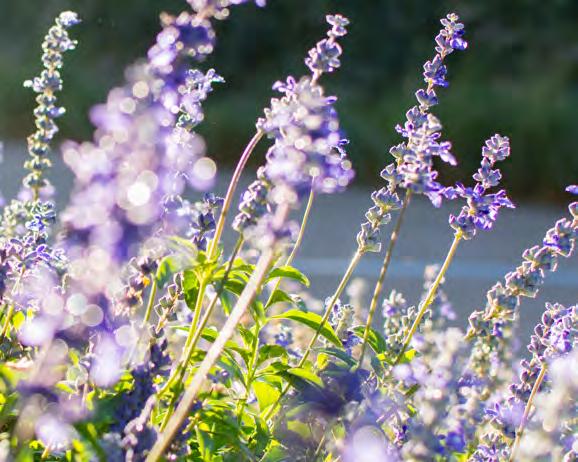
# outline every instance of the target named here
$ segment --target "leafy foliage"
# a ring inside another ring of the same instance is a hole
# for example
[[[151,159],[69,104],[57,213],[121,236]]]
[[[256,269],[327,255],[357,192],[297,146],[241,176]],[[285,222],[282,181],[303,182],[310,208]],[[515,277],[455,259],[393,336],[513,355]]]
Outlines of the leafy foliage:
[[[314,196],[345,190],[353,175],[333,96],[327,96],[320,81],[341,67],[343,37],[348,33],[349,19],[329,14],[327,34],[307,52],[307,75],[274,83],[279,94],[256,123],[256,132],[244,151],[224,199],[209,193],[193,204],[182,197],[187,187],[207,190],[215,174],[214,163],[205,153],[196,127],[204,120],[203,106],[215,83],[225,83],[215,71],[194,68],[216,47],[214,24],[236,12],[240,0],[190,0],[186,12],[161,16],[162,28],[145,61],[128,69],[126,84],[111,91],[106,103],[91,111],[96,130],[93,142],[65,144],[63,156],[75,175],[74,193],[61,215],[44,198],[51,193],[43,174],[50,167],[49,144],[57,129],[54,119],[65,114],[56,102],[63,52],[75,47],[66,30],[79,21],[75,13],[62,12],[43,42],[43,72],[29,84],[37,94],[36,131],[29,140],[28,173],[20,196],[4,206],[0,226],[0,427],[0,460],[228,461],[493,460],[547,460],[554,453],[569,461],[577,456],[569,435],[576,432],[578,308],[549,303],[528,345],[531,360],[521,360],[519,378],[513,368],[513,331],[523,297],[534,297],[551,271],[573,254],[578,236],[578,202],[569,204],[570,217],[560,219],[537,245],[523,252],[523,263],[488,291],[486,308],[472,313],[467,334],[447,325],[453,311],[441,285],[460,244],[491,228],[503,207],[513,207],[504,190],[490,192],[503,178],[495,163],[510,157],[509,138],[497,134],[486,141],[473,187],[438,182],[438,161],[456,165],[451,143],[441,140],[442,123],[432,112],[448,82],[448,56],[467,47],[465,28],[455,13],[442,18],[433,57],[424,64],[424,87],[416,92],[417,103],[407,111],[405,123],[396,127],[404,141],[389,150],[393,160],[381,172],[386,185],[373,192],[352,260],[333,294],[320,304],[307,293],[311,280],[292,264],[305,233]],[[442,267],[426,269],[424,291],[418,306],[409,306],[395,290],[383,302],[383,329],[373,322],[390,259],[410,196],[424,194],[436,208],[443,201],[464,200],[461,212],[448,218],[455,237]],[[359,262],[369,252],[381,252],[381,232],[395,214],[397,219],[368,310],[358,298],[346,304],[340,300]],[[258,143],[271,141],[257,178],[242,195],[233,224],[238,240],[231,250],[220,244],[240,175]],[[299,225],[290,218],[308,193],[310,197]],[[566,192],[578,195],[578,186],[572,184]]]

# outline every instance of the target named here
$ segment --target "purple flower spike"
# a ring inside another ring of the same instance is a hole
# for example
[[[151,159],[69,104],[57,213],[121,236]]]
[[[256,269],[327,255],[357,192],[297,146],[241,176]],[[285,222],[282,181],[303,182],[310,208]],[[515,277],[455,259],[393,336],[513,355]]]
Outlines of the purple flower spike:
[[[492,169],[496,161],[506,159],[510,153],[509,139],[500,135],[495,135],[487,141],[482,151],[482,160],[480,169],[473,176],[477,183],[474,187],[466,187],[459,182],[452,190],[446,188],[446,194],[458,195],[466,200],[467,204],[458,216],[450,215],[450,226],[461,233],[465,239],[470,239],[475,236],[477,229],[491,229],[501,207],[516,208],[507,196],[505,191],[501,190],[496,193],[488,194],[487,190],[498,185],[502,175],[498,169]]]

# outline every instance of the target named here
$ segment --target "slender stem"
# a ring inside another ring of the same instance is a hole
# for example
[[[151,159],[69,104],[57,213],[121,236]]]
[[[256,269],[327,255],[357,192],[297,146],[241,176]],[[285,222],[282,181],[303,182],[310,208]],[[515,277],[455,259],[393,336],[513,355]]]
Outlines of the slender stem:
[[[221,237],[223,232],[227,216],[231,206],[234,195],[242,173],[250,156],[257,145],[264,135],[263,131],[258,130],[246,147],[239,160],[228,187],[219,219],[217,223],[214,236],[209,245],[207,253],[209,260],[214,258]]]
[[[153,279],[151,285],[148,301],[144,317],[142,323],[141,327],[143,330],[150,319],[152,311],[156,297],[158,287],[155,279]]]
[[[207,251],[208,259],[211,260],[215,257],[219,242],[225,227],[226,219],[232,203],[234,195],[242,173],[251,154],[263,136],[263,132],[259,130],[250,141],[242,154],[231,179],[223,204],[222,210],[218,221],[216,227],[214,236],[210,243]],[[197,325],[200,318],[200,307],[204,298],[205,291],[207,286],[206,281],[201,281],[197,297],[197,301],[193,320],[185,346],[182,357],[184,359],[186,352],[197,329]]]
[[[296,367],[302,367],[308,358],[317,340],[331,313],[333,307],[345,288],[359,262],[364,254],[362,250],[358,249],[352,258],[346,271],[339,285],[326,308],[325,312],[319,326],[304,352],[301,359]],[[274,415],[281,400],[289,390],[290,386],[286,385],[273,405],[268,410],[264,417],[265,421],[270,420]]]
[[[172,375],[169,378],[161,390],[159,390],[158,395],[161,396],[165,394],[173,385],[176,381],[182,379],[185,371],[203,331],[205,328],[213,312],[218,300],[222,293],[235,259],[242,247],[244,242],[242,234],[238,239],[232,254],[229,259],[221,284],[211,300],[196,331],[192,337],[189,345],[185,351],[184,356],[184,361],[180,362]]]
[[[320,335],[321,331],[327,322],[331,314],[333,307],[341,295],[348,283],[362,256],[363,256],[364,252],[358,249],[352,258],[346,271],[339,285],[326,308],[325,312],[320,324],[305,350],[297,367],[302,367],[308,358],[316,342]]]
[[[227,215],[230,209],[234,195],[242,173],[251,154],[260,140],[264,135],[262,131],[257,131],[244,150],[233,174],[224,200],[222,210],[215,230],[215,234],[209,245],[207,252],[209,260],[212,260],[215,256],[222,233],[223,233]],[[198,338],[200,334],[197,329],[200,317],[200,310],[207,285],[206,281],[201,281],[199,287],[193,321],[192,321],[182,355],[178,365],[174,372],[163,389],[159,392],[161,395],[170,388],[177,377],[182,377],[187,364],[195,348],[190,348],[195,336]]]
[[[320,456],[322,449],[326,439],[328,430],[326,430],[323,434],[318,444],[315,452],[313,455],[313,461],[317,461],[319,456]]]
[[[358,363],[359,367],[362,367],[364,356],[366,351],[369,334],[373,319],[386,275],[390,264],[393,251],[396,243],[406,210],[409,204],[411,197],[411,190],[407,189],[406,192],[402,207],[400,211],[394,228],[392,232],[378,279],[375,286],[370,305],[368,316],[365,327],[360,355]]]
[[[285,262],[285,265],[291,265],[295,258],[302,242],[311,211],[314,200],[315,194],[313,188],[311,189],[308,200],[303,217],[301,223],[300,230],[294,245],[290,254]],[[281,276],[277,280],[274,287],[269,296],[268,300],[264,306],[267,308],[271,302],[275,292],[279,287],[282,280]]]
[[[534,399],[542,384],[546,374],[547,370],[547,365],[544,363],[542,363],[540,372],[533,387],[524,411],[520,425],[516,433],[515,440],[513,444],[509,462],[514,462],[517,454],[522,436],[526,425],[529,419],[529,415],[531,411]]]
[[[10,328],[10,322],[15,309],[13,303],[12,303],[8,306],[8,310],[6,313],[4,322],[1,333],[0,334],[0,339],[3,339],[7,334]]]
[[[309,219],[313,204],[315,196],[315,192],[312,185],[308,199],[308,201],[303,215],[299,232],[297,238],[290,254],[287,259],[285,264],[290,265],[296,257],[298,249],[300,248]]]
[[[454,239],[439,273],[431,286],[425,299],[421,305],[418,314],[411,327],[405,339],[401,350],[393,365],[397,365],[403,356],[409,345],[414,335],[418,328],[420,323],[428,308],[434,300],[437,290],[443,279],[454,257],[460,242],[464,235],[459,231],[455,233]]]
[[[205,292],[208,285],[205,277],[199,282],[199,288],[193,316],[187,339],[185,343],[185,348],[181,359],[186,362],[186,354],[184,354],[188,349],[197,330],[200,319],[204,297]]]
[[[290,254],[285,262],[285,265],[291,265],[302,242],[314,200],[315,194],[313,187],[313,179],[308,201],[303,215],[299,232],[297,238]],[[248,366],[248,373],[245,393],[240,403],[238,410],[238,415],[240,419],[245,407],[250,394],[251,386],[255,376],[258,356],[258,337],[256,337],[253,345],[250,363]],[[273,297],[283,278],[279,277],[277,280],[273,289],[270,294],[265,306],[265,310],[272,301]]]
[[[190,409],[194,402],[208,374],[219,358],[227,342],[234,334],[237,326],[260,289],[265,278],[275,257],[274,244],[262,253],[248,282],[218,336],[209,349],[190,382],[174,414],[168,423],[164,432],[160,435],[147,458],[146,462],[155,462],[159,460],[176,435],[189,414]],[[278,225],[284,223],[289,211],[289,205],[283,204],[277,208],[275,220]]]
[[[5,316],[5,320],[2,329],[0,333],[0,339],[3,339],[7,334],[10,328],[10,322],[15,310],[15,305],[13,301],[9,306],[7,312]],[[11,295],[19,294],[21,284],[26,270],[26,266],[22,265],[21,271],[19,272],[18,277],[13,286],[11,290]]]
[[[259,355],[259,339],[258,335],[255,335],[252,344],[250,363],[249,362],[246,384],[246,388],[245,392],[238,405],[237,409],[237,413],[239,421],[241,420],[246,404],[250,395],[251,386],[255,376],[258,357]],[[255,332],[259,332],[258,326],[256,326]]]

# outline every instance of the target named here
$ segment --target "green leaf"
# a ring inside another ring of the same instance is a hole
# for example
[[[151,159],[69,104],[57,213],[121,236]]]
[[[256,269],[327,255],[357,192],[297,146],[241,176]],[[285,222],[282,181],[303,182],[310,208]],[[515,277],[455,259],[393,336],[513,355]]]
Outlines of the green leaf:
[[[297,420],[287,422],[287,429],[292,432],[297,433],[302,439],[307,440],[313,437],[312,436],[311,427],[305,423]]]
[[[224,289],[238,296],[240,296],[244,289],[246,285],[246,282],[241,280],[233,279],[229,279],[225,282]]]
[[[301,272],[297,269],[293,267],[289,266],[282,266],[272,270],[268,275],[266,281],[278,278],[287,278],[295,280],[307,287],[309,287],[310,283],[309,279]]]
[[[159,289],[162,289],[171,279],[174,274],[182,270],[185,267],[182,256],[176,255],[170,255],[163,258],[159,264],[155,278]]]
[[[378,332],[371,328],[370,327],[367,340],[368,344],[374,351],[377,354],[383,353],[387,351],[387,345],[385,339]],[[354,334],[359,338],[363,339],[365,331],[365,326],[358,326],[353,329]]]
[[[254,427],[254,444],[251,445],[252,453],[255,454],[261,454],[270,446],[271,440],[271,433],[269,427],[265,421],[261,418],[257,416],[253,416],[254,424],[253,429]]]
[[[258,380],[254,381],[252,387],[258,402],[260,411],[262,412],[274,403],[275,403],[280,396],[280,391],[270,384],[264,381]]]
[[[196,305],[198,294],[199,287],[199,283],[197,275],[195,271],[189,269],[184,271],[183,275],[183,279],[182,286],[183,286],[184,298],[187,305],[191,310],[194,310]]]
[[[315,350],[322,354],[323,354],[337,358],[341,360],[351,367],[355,365],[356,361],[344,351],[340,349],[334,348],[320,348]]]
[[[255,336],[252,331],[242,326],[238,326],[238,330],[247,348],[251,348],[252,347]]]
[[[198,249],[196,245],[191,241],[187,239],[182,238],[178,236],[171,236],[169,239],[170,243],[170,247],[176,250],[184,252],[188,254],[192,258],[196,257],[198,253]]]
[[[215,341],[219,334],[219,332],[215,328],[211,327],[209,328],[205,328],[202,332],[201,337],[206,340],[212,343]],[[244,357],[249,355],[249,351],[243,348],[233,341],[230,340],[225,343],[225,348],[238,353]]]
[[[271,359],[279,357],[287,357],[287,351],[282,346],[278,345],[267,344],[267,345],[262,346],[259,350],[258,365],[265,361]]]
[[[209,434],[201,430],[199,426],[195,426],[195,428],[197,439],[198,447],[201,457],[203,461],[211,461],[211,455],[213,451],[213,443],[212,439]]]
[[[308,326],[317,331],[321,325],[322,317],[316,313],[308,312],[304,312],[299,310],[293,309],[279,315],[272,317],[276,319],[287,319],[295,321]],[[336,346],[342,347],[342,343],[333,329],[328,322],[325,322],[320,332],[321,335]]]
[[[262,325],[266,323],[267,322],[267,318],[264,307],[262,302],[258,300],[256,300],[250,305],[251,312],[255,321],[256,321],[258,325]]]
[[[410,363],[413,359],[416,356],[417,352],[414,348],[404,352],[398,363],[399,364],[403,364]]]
[[[13,315],[12,320],[12,324],[16,330],[19,330],[20,326],[25,322],[26,318],[26,317],[22,311],[18,311]]]
[[[278,442],[274,442],[272,446],[263,457],[259,462],[285,462],[290,459],[288,459],[288,454]]]
[[[229,315],[232,310],[234,306],[232,298],[232,296],[226,292],[222,292],[219,298],[220,298],[221,304],[223,308],[225,315]]]
[[[308,370],[303,368],[295,367],[296,368],[291,368],[284,372],[293,376],[298,377],[318,386],[323,388],[323,383],[320,377],[314,373]]]
[[[294,304],[294,302],[290,295],[288,294],[284,291],[280,289],[276,289],[270,297],[265,309],[267,309],[273,305],[277,303],[283,303],[281,302],[287,303]]]
[[[260,370],[256,375],[258,377],[266,376],[275,376],[273,377],[282,376],[291,367],[284,362],[277,361],[270,364],[265,368]],[[268,377],[269,382],[270,378]]]
[[[385,361],[381,358],[385,356],[382,353],[381,355],[377,355],[370,358],[370,363],[373,369],[377,376],[382,376],[387,373],[386,372],[386,368],[385,370],[383,363],[385,362],[390,365],[393,363],[389,361]]]

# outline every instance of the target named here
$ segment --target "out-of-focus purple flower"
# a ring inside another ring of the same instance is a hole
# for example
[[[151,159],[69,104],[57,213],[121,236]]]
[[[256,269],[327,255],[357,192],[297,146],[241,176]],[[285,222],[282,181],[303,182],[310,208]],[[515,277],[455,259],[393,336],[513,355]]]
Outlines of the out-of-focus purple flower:
[[[272,99],[271,108],[265,111],[265,118],[260,119],[257,126],[270,137],[275,139],[275,144],[268,150],[267,159],[266,174],[274,185],[273,197],[278,200],[282,197],[290,201],[294,201],[308,193],[313,179],[313,187],[317,192],[330,193],[342,190],[348,185],[353,175],[350,162],[342,158],[337,147],[341,147],[342,138],[337,113],[333,106],[335,98],[325,96],[322,88],[306,76],[299,81],[289,78],[287,82],[275,86],[285,95],[280,99]]]
[[[232,226],[236,231],[242,234],[250,227],[256,226],[259,220],[266,214],[271,212],[271,206],[268,198],[271,188],[271,183],[268,177],[265,167],[260,167],[257,172],[257,180],[250,184],[247,190],[242,194],[240,203],[238,208],[239,212],[234,219]]]
[[[175,17],[164,13],[161,17],[163,29],[158,35],[155,45],[148,51],[148,57],[153,68],[162,74],[171,75],[171,79],[178,85],[185,76],[175,74],[175,67],[179,66],[175,61],[183,56],[189,56],[201,58],[211,53],[214,47],[215,33],[210,22],[187,12],[182,12],[179,16]]]
[[[36,434],[46,447],[56,450],[60,450],[68,447],[72,441],[77,436],[73,427],[67,422],[52,414],[48,413],[39,417],[36,421],[35,428]]]
[[[257,6],[262,7],[266,6],[266,0],[187,0],[187,1],[195,11],[199,13],[205,11],[212,11],[214,15],[217,19],[223,19],[227,17],[229,13],[228,8],[232,6],[248,3],[253,1]]]
[[[121,321],[114,318],[111,308],[110,292],[116,293],[123,286],[122,269],[129,259],[137,254],[139,245],[154,234],[185,232],[193,220],[195,224],[191,237],[202,248],[214,225],[210,206],[199,208],[191,205],[180,197],[187,185],[199,189],[211,187],[216,173],[216,164],[204,155],[205,143],[193,130],[203,119],[202,104],[212,90],[212,85],[223,80],[212,70],[204,72],[190,68],[191,58],[200,59],[212,52],[215,38],[210,20],[216,11],[210,9],[199,16],[184,11],[178,16],[162,15],[163,28],[149,52],[149,62],[128,69],[126,85],[110,91],[106,103],[92,109],[91,118],[97,128],[93,142],[80,144],[68,143],[64,148],[64,159],[76,175],[74,191],[69,205],[63,214],[65,243],[74,267],[79,269],[71,280],[71,293],[83,293],[91,303],[100,307],[103,314],[101,326],[93,326],[90,330],[111,329]],[[137,296],[133,301],[141,302]],[[83,328],[76,333],[82,335]]]
[[[575,195],[578,195],[578,185],[571,185],[567,187],[566,190],[568,192]]]
[[[152,395],[146,402],[140,414],[135,419],[130,421],[126,426],[124,430],[125,436],[122,440],[122,445],[125,452],[126,462],[137,462],[144,461],[148,452],[152,447],[156,441],[158,436],[156,429],[150,424],[150,417],[157,399]]]
[[[508,438],[513,438],[521,421],[523,412],[532,393],[542,369],[550,362],[571,352],[578,343],[578,314],[577,307],[566,308],[559,304],[546,304],[546,309],[541,318],[541,322],[536,325],[528,349],[532,356],[530,360],[524,359],[520,362],[520,370],[519,377],[509,386],[507,394],[491,408],[486,411],[487,418],[501,434]],[[489,444],[485,435],[482,439],[483,444]]]
[[[309,192],[312,186],[316,192],[331,193],[342,190],[348,185],[353,176],[350,162],[343,157],[343,141],[338,118],[334,105],[336,98],[325,96],[323,88],[317,84],[317,79],[323,72],[330,72],[339,67],[338,57],[341,53],[341,49],[334,39],[345,34],[346,18],[337,15],[326,17],[332,27],[328,33],[329,38],[320,42],[310,53],[306,62],[313,73],[314,77],[303,77],[298,81],[292,77],[274,84],[273,88],[282,93],[284,97],[272,99],[270,108],[265,109],[265,116],[258,121],[257,128],[274,140],[274,144],[267,153],[266,175],[274,186],[271,192],[272,200],[278,203],[282,201],[295,202]]]
[[[109,336],[103,335],[97,342],[94,351],[94,360],[90,372],[91,377],[95,384],[100,387],[108,387],[115,384],[118,380],[123,370],[123,353],[116,341]]]
[[[396,449],[389,442],[381,429],[375,426],[365,426],[356,429],[347,442],[342,454],[344,462],[370,462],[374,461],[397,462],[402,460]]]

